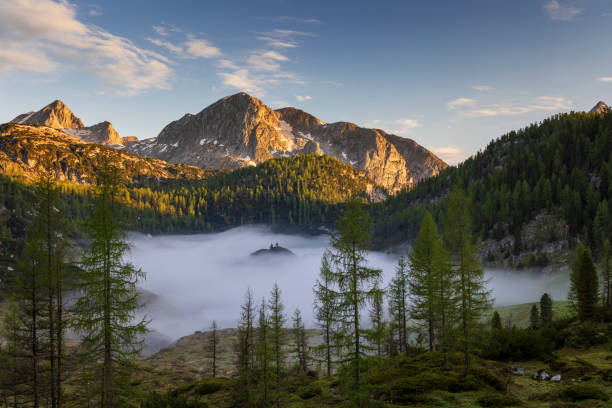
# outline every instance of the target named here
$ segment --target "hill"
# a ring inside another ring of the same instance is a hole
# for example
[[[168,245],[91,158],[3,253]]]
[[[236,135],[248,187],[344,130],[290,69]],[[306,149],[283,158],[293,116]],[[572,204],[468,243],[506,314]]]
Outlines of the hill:
[[[513,131],[489,143],[486,148],[457,166],[445,169],[438,175],[422,181],[411,190],[396,195],[373,207],[372,212],[375,222],[376,245],[380,248],[412,239],[416,233],[424,212],[428,209],[439,222],[443,209],[443,200],[453,186],[458,185],[466,190],[474,205],[474,220],[476,232],[482,243],[482,257],[498,265],[516,265],[541,264],[563,249],[574,239],[580,239],[596,249],[603,237],[612,235],[612,189],[609,184],[612,179],[612,113],[582,113],[574,112],[567,114],[560,114],[517,131]]]

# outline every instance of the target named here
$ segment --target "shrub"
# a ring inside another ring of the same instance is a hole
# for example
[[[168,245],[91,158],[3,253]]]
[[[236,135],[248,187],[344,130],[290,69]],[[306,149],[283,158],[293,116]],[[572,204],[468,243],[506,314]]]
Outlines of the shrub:
[[[578,401],[591,399],[595,400],[608,401],[608,396],[602,388],[595,385],[587,384],[574,384],[564,388],[559,395],[562,400],[569,401]]]
[[[211,378],[200,381],[195,388],[195,393],[201,395],[205,395],[212,394],[223,389],[227,389],[230,385],[229,380],[222,378]]]
[[[506,391],[507,387],[505,379],[501,376],[496,374],[491,371],[481,367],[474,367],[470,369],[470,373],[474,375],[478,379],[498,391]]]
[[[323,392],[323,388],[320,383],[314,382],[302,387],[298,390],[298,395],[303,399],[308,399],[321,395]]]
[[[515,397],[508,395],[499,393],[495,393],[491,392],[483,395],[476,401],[483,407],[503,407],[521,405],[521,401]]]
[[[607,369],[602,372],[601,377],[604,381],[612,381],[612,369]]]

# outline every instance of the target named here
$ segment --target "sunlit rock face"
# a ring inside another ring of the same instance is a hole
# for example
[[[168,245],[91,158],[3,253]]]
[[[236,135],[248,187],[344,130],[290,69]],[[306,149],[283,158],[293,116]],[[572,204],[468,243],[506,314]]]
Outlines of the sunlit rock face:
[[[86,142],[119,147],[124,147],[124,142],[117,131],[115,130],[110,122],[106,121],[87,127],[83,124],[82,120],[78,117],[60,100],[56,100],[36,112],[31,112],[22,114],[13,119],[11,122],[21,124],[43,126],[60,130],[69,135],[82,140]]]
[[[310,114],[294,108],[272,110],[261,101],[245,93],[239,93],[221,99],[195,115],[188,114],[166,126],[156,138],[148,139],[131,145],[127,149],[139,155],[154,157],[173,162],[187,163],[207,168],[234,168],[257,164],[272,158],[284,157],[307,153],[324,154],[335,157],[359,170],[363,170],[375,183],[384,187],[392,193],[411,186],[420,180],[437,174],[447,166],[442,160],[412,140],[389,134],[379,129],[367,129],[348,122],[325,123]]]
[[[612,108],[604,102],[603,101],[599,101],[589,112],[590,113],[597,113],[599,114],[608,113],[612,112]]]

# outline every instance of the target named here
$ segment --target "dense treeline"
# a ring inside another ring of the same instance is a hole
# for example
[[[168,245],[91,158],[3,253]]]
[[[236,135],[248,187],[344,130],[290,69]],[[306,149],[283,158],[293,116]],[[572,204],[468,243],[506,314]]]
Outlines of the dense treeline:
[[[567,236],[552,228],[540,242],[577,237],[599,251],[603,238],[612,234],[612,114],[569,113],[557,115],[521,130],[511,132],[491,142],[486,148],[456,167],[450,167],[435,177],[422,181],[412,190],[391,197],[382,203],[374,206],[373,217],[377,220],[375,233],[380,247],[414,238],[425,210],[430,211],[438,222],[442,214],[441,202],[455,184],[459,184],[465,189],[474,204],[475,220],[475,233],[482,239],[490,238],[499,239],[510,234],[517,238],[513,250],[517,253],[523,249],[520,237],[527,223],[540,213],[551,213],[566,222],[568,230]]]

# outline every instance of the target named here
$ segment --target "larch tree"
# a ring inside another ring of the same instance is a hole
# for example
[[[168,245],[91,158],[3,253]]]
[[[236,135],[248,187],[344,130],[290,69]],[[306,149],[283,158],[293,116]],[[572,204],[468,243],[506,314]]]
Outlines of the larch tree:
[[[75,313],[73,323],[75,330],[82,335],[82,355],[90,370],[91,384],[96,386],[94,393],[98,405],[102,408],[111,408],[123,406],[130,389],[126,378],[135,358],[139,355],[147,329],[147,320],[136,320],[136,313],[139,306],[139,297],[136,288],[137,283],[145,278],[145,274],[131,264],[124,261],[124,257],[129,248],[126,242],[120,208],[120,197],[122,182],[118,168],[111,164],[109,157],[103,157],[100,165],[92,215],[87,224],[87,232],[91,241],[81,260],[81,272],[77,286],[78,298],[74,307]]]
[[[319,276],[315,282],[313,290],[315,296],[314,305],[314,315],[317,325],[323,334],[323,342],[319,345],[313,347],[313,357],[320,363],[325,365],[325,371],[328,377],[331,376],[332,370],[336,328],[337,321],[336,314],[338,296],[334,289],[333,276],[329,262],[329,254],[326,250],[322,257]]]
[[[376,283],[371,295],[369,315],[370,315],[371,328],[366,330],[366,335],[370,343],[372,349],[373,349],[377,356],[382,356],[384,348],[384,344],[388,333],[387,324],[384,317],[384,290],[380,289]]]
[[[256,355],[259,390],[259,401],[263,406],[267,406],[269,401],[269,397],[270,379],[271,375],[270,370],[270,361],[271,355],[270,350],[269,327],[269,322],[267,314],[267,308],[265,298],[262,299],[259,309],[259,312],[256,347]]]
[[[442,249],[436,225],[430,213],[426,212],[422,222],[420,230],[414,242],[408,257],[409,263],[409,290],[411,302],[410,315],[413,320],[420,322],[427,334],[429,351],[433,351],[436,343],[436,327],[438,322],[436,310],[438,306],[438,293],[439,275],[444,272],[438,270],[440,263],[437,258],[441,256]]]
[[[551,327],[553,318],[552,300],[549,294],[545,293],[541,296],[540,303],[540,327],[546,328]]]
[[[599,296],[598,283],[598,278],[594,262],[590,250],[581,243],[578,243],[571,266],[570,279],[570,291],[568,297],[578,315],[579,320],[582,322],[593,319],[595,316]]]
[[[217,369],[218,367],[217,362],[218,344],[219,340],[217,330],[217,324],[214,319],[210,327],[208,347],[209,355],[210,353],[211,365],[212,377],[216,379],[217,373]]]
[[[497,310],[495,311],[494,312],[491,321],[491,328],[494,330],[500,330],[502,329],[502,325],[501,318]]]
[[[4,313],[2,326],[0,329],[0,338],[2,339],[0,349],[0,366],[3,368],[0,371],[0,388],[5,393],[4,398],[5,407],[9,407],[9,398],[13,407],[18,407],[21,401],[22,387],[27,378],[26,374],[29,368],[24,364],[26,360],[27,352],[24,348],[23,328],[22,313],[20,312],[19,305],[14,299],[11,299]],[[10,392],[10,396],[6,394]]]
[[[255,345],[254,332],[255,306],[251,289],[249,287],[245,294],[245,300],[241,307],[240,320],[238,324],[238,370],[239,383],[245,389],[238,392],[237,396],[241,399],[248,396],[252,390],[255,364],[254,365]]]
[[[284,328],[286,323],[286,317],[284,313],[284,306],[281,299],[281,291],[275,282],[268,301],[270,336],[272,361],[273,367],[273,373],[275,381],[274,400],[276,406],[281,407],[281,387],[282,377],[285,368],[284,365],[285,354],[283,347],[285,340]]]
[[[491,307],[490,292],[486,287],[486,281],[484,277],[484,271],[477,257],[477,253],[473,244],[471,206],[471,201],[461,189],[455,187],[448,196],[446,202],[446,212],[444,218],[444,239],[450,255],[450,263],[456,278],[456,288],[458,305],[459,329],[459,340],[464,356],[464,364],[463,375],[466,376],[469,372],[471,360],[470,354],[472,350],[476,329],[480,322],[482,314]]]
[[[409,277],[408,266],[404,257],[402,256],[398,259],[398,264],[395,270],[395,274],[391,281],[389,289],[389,312],[391,317],[390,330],[397,331],[398,338],[397,342],[399,353],[407,353],[408,341],[407,342],[408,332],[407,324],[409,311],[408,309],[409,283]]]
[[[308,369],[308,344],[307,344],[305,328],[300,310],[296,308],[292,317],[293,333],[294,338],[295,350],[298,361],[298,368],[301,373],[306,373]]]
[[[332,267],[333,275],[338,291],[338,319],[342,327],[343,348],[349,351],[346,360],[350,364],[356,389],[358,392],[361,381],[361,362],[366,346],[362,341],[366,334],[362,332],[360,311],[372,297],[383,271],[367,267],[367,250],[371,237],[371,221],[357,199],[353,199],[348,202],[344,211],[338,222],[338,234],[331,237],[330,263]]]

